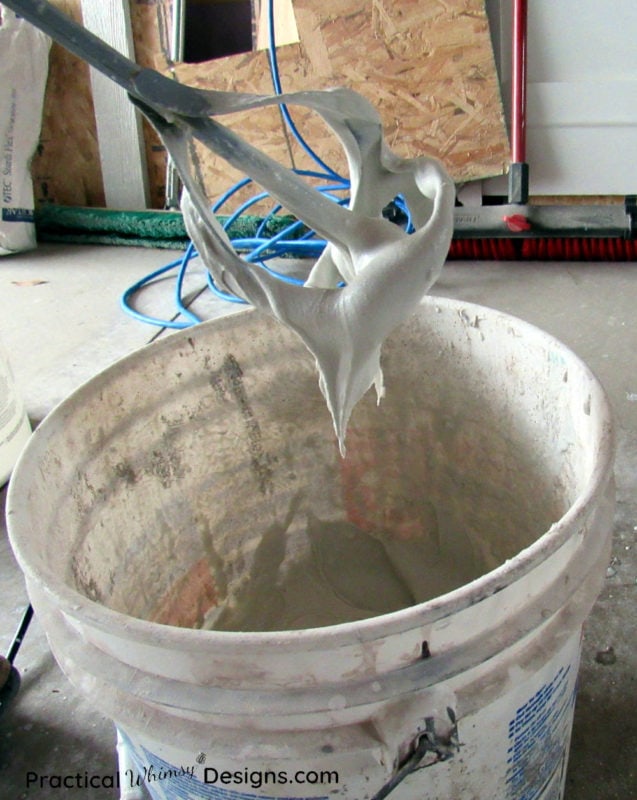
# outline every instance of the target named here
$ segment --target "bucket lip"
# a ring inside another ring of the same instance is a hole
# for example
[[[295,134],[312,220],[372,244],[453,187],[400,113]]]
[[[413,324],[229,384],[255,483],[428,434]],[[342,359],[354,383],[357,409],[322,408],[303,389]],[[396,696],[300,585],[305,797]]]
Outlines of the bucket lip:
[[[325,644],[351,644],[354,630],[355,640],[362,643],[430,625],[480,602],[501,591],[538,566],[566,542],[586,519],[593,499],[605,491],[611,479],[615,450],[612,407],[604,387],[589,366],[563,342],[537,326],[509,313],[478,304],[439,296],[427,296],[419,303],[419,308],[437,310],[442,307],[455,311],[460,324],[473,325],[473,319],[483,311],[491,318],[515,323],[515,328],[536,339],[549,343],[588,379],[591,391],[596,397],[598,450],[594,467],[586,485],[565,513],[531,544],[492,570],[457,588],[419,604],[393,612],[374,616],[353,622],[296,630],[268,631],[219,631],[176,627],[127,615],[92,600],[64,583],[37,557],[26,560],[23,556],[19,541],[26,536],[19,523],[20,509],[28,505],[28,494],[21,487],[21,472],[35,472],[29,464],[37,460],[37,448],[52,420],[52,414],[58,415],[83,392],[125,364],[130,365],[148,352],[149,346],[157,351],[193,336],[193,329],[185,329],[131,352],[80,386],[52,410],[34,432],[19,458],[8,486],[6,508],[8,535],[15,557],[28,580],[34,580],[66,615],[108,633],[151,645],[170,640],[184,651],[223,648],[227,651],[248,646],[288,646],[306,650],[317,649]],[[245,314],[258,314],[253,308],[246,308],[202,323],[198,327],[238,325]]]

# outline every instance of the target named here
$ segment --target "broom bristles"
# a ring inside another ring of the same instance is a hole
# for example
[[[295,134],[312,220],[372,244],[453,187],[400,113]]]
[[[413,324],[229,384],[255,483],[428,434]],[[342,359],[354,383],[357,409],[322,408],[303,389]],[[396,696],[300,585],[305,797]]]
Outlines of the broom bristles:
[[[497,238],[453,239],[448,258],[452,260],[567,261],[614,262],[637,261],[637,240],[616,237],[598,238],[575,237],[571,238]]]

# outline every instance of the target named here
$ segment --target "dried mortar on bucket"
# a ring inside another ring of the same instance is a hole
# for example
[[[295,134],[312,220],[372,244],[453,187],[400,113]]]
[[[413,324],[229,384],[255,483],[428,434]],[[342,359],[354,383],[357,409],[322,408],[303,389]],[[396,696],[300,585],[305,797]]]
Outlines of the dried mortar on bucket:
[[[439,331],[431,302],[398,336],[388,339],[384,364],[388,389],[380,410],[370,393],[357,404],[350,424],[346,457],[340,456],[311,358],[297,336],[254,312],[218,321],[203,341],[193,334],[175,354],[160,351],[150,362],[137,364],[137,376],[105,393],[106,402],[115,407],[114,433],[96,431],[86,466],[86,481],[98,491],[110,499],[94,505],[73,548],[72,580],[84,595],[123,613],[170,625],[225,630],[268,631],[309,628],[374,617],[437,597],[492,570],[530,544],[562,516],[575,496],[564,485],[576,464],[546,466],[555,444],[529,437],[528,426],[508,398],[498,399],[494,366],[474,364],[449,336],[449,322]],[[85,401],[81,413],[88,420],[102,414]],[[163,376],[161,397],[155,397],[154,370]],[[458,317],[459,330],[475,330]]]

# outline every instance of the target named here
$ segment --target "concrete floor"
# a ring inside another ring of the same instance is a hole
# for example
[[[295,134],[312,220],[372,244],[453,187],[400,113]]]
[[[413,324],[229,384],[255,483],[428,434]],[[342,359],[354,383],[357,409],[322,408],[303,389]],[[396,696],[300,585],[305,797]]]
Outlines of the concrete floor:
[[[612,557],[603,591],[586,626],[566,800],[627,800],[637,796],[637,456],[637,268],[633,265],[482,263],[457,262],[448,265],[433,292],[501,309],[536,324],[563,340],[592,367],[608,391],[616,414],[618,446],[616,473],[618,499]],[[8,351],[31,418],[36,422],[78,385],[124,354],[165,333],[125,316],[118,307],[118,297],[127,286],[173,257],[164,251],[84,246],[42,246],[34,252],[5,258],[0,263],[0,336]],[[43,631],[35,617],[15,664],[23,677],[20,693],[0,722],[0,796],[15,798],[115,798],[118,793],[113,788],[47,789],[26,785],[29,770],[44,775],[76,773],[112,777],[116,771],[115,742],[112,724],[89,705],[67,681],[51,657]],[[0,651],[6,652],[27,600],[23,583],[0,523]],[[163,317],[173,312],[171,279],[144,292],[141,308]],[[196,302],[206,318],[227,312],[228,306],[206,294]],[[187,289],[196,294],[204,281],[194,274]],[[598,655],[613,647],[614,659]]]

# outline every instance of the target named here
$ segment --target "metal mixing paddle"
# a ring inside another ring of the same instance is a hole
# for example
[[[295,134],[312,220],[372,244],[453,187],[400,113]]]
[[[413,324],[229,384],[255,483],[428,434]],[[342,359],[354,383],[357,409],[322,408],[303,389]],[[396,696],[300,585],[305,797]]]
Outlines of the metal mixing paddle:
[[[182,208],[188,232],[217,285],[231,291],[296,331],[316,359],[321,385],[343,453],[347,423],[355,404],[374,383],[380,399],[383,389],[380,356],[382,343],[390,332],[410,315],[439,275],[447,255],[453,231],[454,184],[439,161],[428,157],[404,159],[391,152],[383,139],[381,119],[369,102],[350,89],[300,92],[269,96],[200,90],[179,83],[126,58],[44,0],[2,0],[5,4],[123,87],[159,133],[185,186]],[[329,242],[303,287],[287,284],[240,258],[216,219],[190,165],[189,146],[195,138],[262,186],[275,200]],[[278,104],[306,106],[320,114],[342,143],[347,158],[351,187],[350,208],[341,207],[213,118],[223,115]],[[411,235],[382,217],[382,210],[396,196],[401,194],[409,208],[415,230]]]

